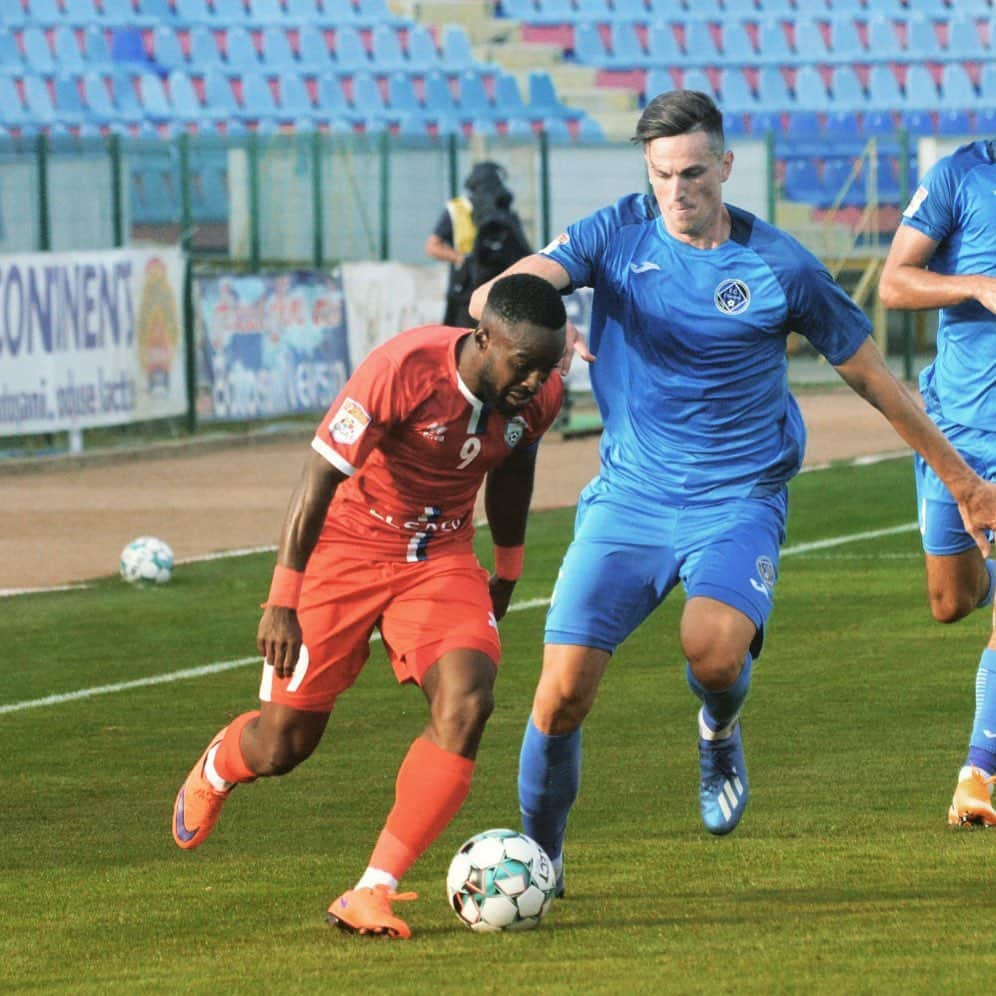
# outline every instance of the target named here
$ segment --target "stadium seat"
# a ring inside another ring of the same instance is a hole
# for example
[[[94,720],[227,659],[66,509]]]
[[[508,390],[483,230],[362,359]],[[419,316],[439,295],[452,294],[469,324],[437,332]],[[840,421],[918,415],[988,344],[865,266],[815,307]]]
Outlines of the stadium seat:
[[[29,23],[27,13],[19,0],[0,0],[0,23],[6,30],[22,29]]]
[[[411,77],[403,71],[396,71],[388,77],[388,92],[387,105],[392,114],[397,114],[404,133],[407,125],[417,122],[419,128],[425,129],[425,114],[416,94]]]
[[[241,115],[244,120],[258,120],[277,117],[279,110],[274,94],[267,79],[260,70],[246,69],[241,72]]]
[[[110,47],[111,61],[118,64],[124,64],[139,68],[150,65],[151,61],[145,48],[142,32],[136,28],[119,28],[112,29]]]
[[[820,148],[823,138],[823,131],[819,113],[812,110],[793,110],[788,116],[786,135],[795,148],[806,144],[811,145],[816,149]]]
[[[66,25],[61,25],[54,30],[52,38],[54,59],[60,71],[82,71],[84,67],[84,55],[77,40],[76,30]],[[0,58],[0,68],[4,68],[7,64]]]
[[[796,75],[793,89],[794,93],[794,106],[800,110],[821,111],[827,110],[829,102],[827,91],[821,72],[815,65],[805,64],[798,68]]]
[[[47,38],[47,33],[40,27],[32,26],[24,29],[21,37],[24,53],[24,63],[30,71],[40,74],[52,74],[55,70],[56,66],[52,51]]]
[[[26,73],[22,78],[26,106],[34,122],[42,126],[51,126],[57,119],[55,109],[52,101],[52,97],[44,78],[33,73]]]
[[[574,9],[572,0],[535,0],[535,13],[531,16],[530,23],[543,25],[572,24],[574,20]]]
[[[930,70],[923,64],[915,62],[908,65],[904,90],[904,106],[910,109],[932,109],[936,107],[938,102],[938,89]]]
[[[785,198],[791,201],[814,204],[822,198],[823,190],[820,176],[815,162],[810,156],[787,159],[783,184],[783,193]]]
[[[183,123],[197,123],[212,116],[209,108],[202,106],[190,77],[183,68],[174,68],[167,78],[167,83],[170,104],[174,118]]]
[[[651,24],[647,36],[648,60],[651,65],[661,65],[678,64],[683,58],[682,50],[675,33],[670,23],[666,21],[656,21]]]
[[[302,29],[312,26],[316,26],[319,22],[320,6],[315,0],[287,0],[285,7],[286,13],[286,21],[289,26],[298,27]]]
[[[863,118],[863,132],[866,137],[895,138],[897,131],[897,126],[894,112],[886,108],[871,109]]]
[[[202,70],[203,76],[204,105],[207,113],[212,117],[218,119],[233,119],[241,112],[228,76],[218,64],[211,64]]]
[[[56,30],[61,27],[69,27],[81,30],[94,23],[98,18],[98,12],[93,0],[63,0],[62,21],[56,25]]]
[[[830,56],[835,63],[847,63],[860,62],[868,56],[867,50],[862,42],[856,21],[849,16],[839,17],[835,8],[833,17],[830,22],[831,30]]]
[[[868,79],[868,99],[869,107],[882,110],[892,110],[900,107],[903,102],[903,94],[896,74],[887,63],[877,63],[871,66]]]
[[[692,67],[683,69],[682,78],[682,88],[702,92],[714,98],[718,98],[710,77],[704,68]]]
[[[190,27],[212,23],[214,19],[213,14],[206,0],[174,0],[174,7],[178,23],[183,26]]]
[[[618,11],[610,6],[609,0],[576,0],[575,15],[575,24],[587,21],[589,22],[604,23],[616,18],[620,20],[627,20],[625,13]],[[644,15],[647,12],[643,8]]]
[[[778,18],[766,18],[759,21],[758,40],[758,58],[765,65],[776,67],[791,65],[795,63],[795,55],[790,45],[782,20]]]
[[[398,27],[407,27],[409,23],[404,19],[394,14],[388,5],[387,0],[356,0],[355,15],[357,23],[365,27],[372,27],[378,24],[392,24]]]
[[[160,25],[153,30],[153,56],[156,64],[167,72],[176,69],[185,69],[187,65],[187,60],[184,54],[179,37],[172,27]]]
[[[316,113],[329,120],[336,119],[351,119],[351,112],[343,88],[337,75],[331,72],[327,72],[318,77],[316,108]]]
[[[738,66],[753,65],[757,57],[757,52],[747,22],[740,20],[724,20],[722,31],[723,46],[722,61],[727,66],[733,65]]]
[[[522,21],[527,24],[532,23],[532,19],[537,15],[537,9],[535,0],[502,0],[500,7],[502,16],[516,20]]]
[[[720,72],[720,97],[723,110],[733,113],[753,112],[758,109],[758,101],[745,75],[739,67],[729,66]]]
[[[610,42],[611,46],[607,62],[610,67],[622,69],[638,68],[646,65],[649,61],[633,22],[625,21],[615,21],[611,27]]]
[[[378,24],[371,31],[371,57],[379,73],[389,73],[406,69],[408,64],[402,48],[398,32],[391,24]]]
[[[710,22],[699,18],[692,18],[684,22],[684,36],[683,49],[685,63],[690,66],[714,66],[721,57],[721,53],[717,49]]]
[[[792,106],[793,100],[784,74],[778,65],[765,65],[760,70],[758,77],[758,103],[765,108],[775,110],[785,110]]]
[[[240,73],[260,68],[260,59],[250,31],[244,26],[235,26],[227,29],[225,33],[225,62],[230,72],[235,71]]]
[[[723,0],[722,7],[722,13],[728,18],[741,20],[749,18],[755,18],[759,12],[754,0]]]
[[[860,116],[852,110],[834,110],[827,114],[823,123],[823,137],[835,148],[844,148],[853,144],[864,145],[863,129]],[[861,149],[855,149],[856,155]]]
[[[521,117],[510,117],[506,124],[506,137],[513,140],[522,140],[524,139],[533,140],[535,134],[531,123],[528,119]]]
[[[368,130],[380,130],[387,122],[386,108],[376,79],[369,73],[356,73],[352,81],[352,106],[355,113],[364,119]]]
[[[825,62],[831,58],[821,26],[821,19],[807,14],[798,14],[793,22],[793,50],[795,62],[801,65],[808,65]]]
[[[408,32],[407,67],[410,71],[422,74],[440,68],[440,55],[433,37],[429,29],[422,25],[416,25]]]
[[[262,30],[261,62],[268,71],[280,72],[297,68],[297,60],[284,24],[268,24]]]
[[[904,52],[907,58],[923,61],[930,60],[939,60],[943,53],[935,27],[933,19],[921,13],[914,13],[907,19],[906,32],[906,46]]]
[[[106,65],[111,62],[110,48],[105,30],[102,26],[94,25],[86,30],[83,37],[83,45],[86,61],[89,67]]]
[[[609,59],[609,54],[603,41],[603,35],[597,24],[590,22],[583,22],[575,25],[573,39],[573,52],[575,61],[583,65],[588,65],[600,67],[606,65]]]
[[[248,8],[247,19],[250,24],[261,27],[274,26],[279,26],[285,29],[295,25],[289,13],[282,8],[278,0],[248,0]],[[316,17],[313,9],[312,18]]]
[[[937,134],[951,136],[969,136],[973,135],[971,116],[967,110],[946,109],[938,112],[937,123]],[[980,129],[979,134],[992,134],[992,132],[985,132]]]
[[[494,108],[489,98],[481,75],[472,69],[462,73],[459,78],[459,92],[458,107],[462,120],[489,118],[494,115]]]
[[[547,118],[557,117],[579,118],[581,113],[570,108],[561,102],[557,95],[553,81],[549,74],[543,70],[533,70],[528,75],[529,100],[528,105],[532,114],[541,113]]]
[[[191,67],[199,71],[211,66],[220,65],[221,57],[213,30],[205,25],[197,25],[189,32],[189,63]]]
[[[857,73],[850,64],[842,64],[836,66],[833,73],[829,105],[833,108],[841,110],[854,111],[864,110],[868,105],[868,100]]]
[[[645,4],[643,0],[612,0],[612,13],[614,18],[618,20],[646,21],[653,10],[653,4]]]
[[[900,115],[900,121],[911,137],[929,136],[935,134],[936,126],[932,111],[924,109],[915,108],[902,111]]]
[[[542,131],[550,144],[568,144],[571,140],[571,135],[569,127],[566,121],[558,115],[546,117],[542,121]]]
[[[424,95],[423,100],[426,111],[434,117],[453,116],[456,110],[453,95],[445,76],[441,72],[435,71],[426,75],[424,83]]]
[[[996,108],[996,62],[987,62],[982,68],[980,76],[980,115],[991,108]],[[984,134],[992,134],[992,132],[980,127],[980,131]],[[996,34],[993,39],[996,40]]]
[[[282,71],[278,79],[279,101],[280,112],[283,119],[291,118],[297,121],[305,119],[310,119],[315,109],[307,86],[303,78],[292,69]]]
[[[210,0],[209,7],[212,22],[219,27],[229,30],[235,27],[248,26],[247,12],[243,0]]]
[[[477,62],[472,51],[466,30],[462,26],[450,24],[443,27],[441,41],[442,63],[448,72],[460,72],[477,67]]]
[[[317,74],[331,70],[334,64],[332,54],[326,42],[324,34],[321,30],[302,29],[299,33],[298,40],[298,63],[300,71]]]
[[[864,179],[861,173],[852,177],[855,163],[850,157],[832,156],[824,159],[822,184],[823,194],[820,206],[828,207],[839,201],[839,206],[843,207],[863,205],[866,199]]]
[[[873,15],[867,20],[868,59],[882,62],[898,57],[899,37],[896,30],[895,23],[891,18],[881,15]]]
[[[987,106],[983,107],[977,112],[975,122],[976,134],[981,135],[991,135],[996,134],[996,106],[991,101]]]
[[[344,26],[337,29],[335,33],[335,59],[340,71],[351,73],[360,70],[364,70],[370,67],[370,60],[362,39],[358,31],[354,27]]]
[[[645,98],[647,102],[657,95],[676,88],[676,81],[670,70],[661,66],[653,66],[648,70],[645,80]]]
[[[138,93],[146,118],[154,122],[169,121],[172,117],[172,109],[161,79],[155,72],[143,72],[138,75],[137,82]]]
[[[27,0],[28,22],[41,27],[51,28],[62,22],[62,11],[58,0]]]
[[[597,144],[605,141],[605,132],[601,124],[594,118],[589,115],[587,115],[581,119],[579,123],[577,136],[578,140],[590,144]]]
[[[7,73],[20,73],[23,61],[15,36],[12,31],[6,28],[0,27],[0,64]]]
[[[59,74],[53,81],[53,103],[57,120],[62,124],[78,127],[84,123],[89,117],[88,112],[81,95],[78,77],[74,74]]]
[[[946,62],[942,68],[940,85],[941,109],[955,109],[970,110],[978,104],[978,95],[972,81],[961,62]]]
[[[960,60],[971,60],[978,61],[987,60],[992,57],[990,50],[984,43],[977,27],[975,18],[965,13],[963,5],[960,1],[956,8],[958,12],[949,19],[948,25],[947,53],[949,58]],[[990,44],[992,43],[991,24],[990,26]]]
[[[106,125],[117,119],[118,113],[107,84],[103,75],[95,71],[87,71],[82,78],[83,98],[91,119],[99,124]]]
[[[528,119],[528,110],[523,100],[517,79],[509,73],[500,72],[497,76],[495,82],[495,101],[496,115],[510,119]]]
[[[351,0],[322,0],[318,5],[321,11],[319,22],[322,26],[337,30],[342,26],[358,27],[357,12]]]

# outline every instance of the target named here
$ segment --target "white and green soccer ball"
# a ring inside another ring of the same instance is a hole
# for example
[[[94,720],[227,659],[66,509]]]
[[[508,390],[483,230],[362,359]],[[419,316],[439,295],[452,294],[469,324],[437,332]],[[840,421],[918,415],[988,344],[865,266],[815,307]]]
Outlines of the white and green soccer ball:
[[[130,583],[145,582],[163,584],[170,580],[174,563],[174,556],[170,547],[163,541],[155,537],[143,536],[131,541],[123,550],[120,557],[120,573],[123,579]]]
[[[447,875],[447,890],[450,903],[460,920],[474,931],[484,932],[530,929],[536,927],[549,909],[555,893],[556,879],[552,863],[542,847],[526,835],[509,829],[493,829],[478,834],[466,841],[452,859]]]

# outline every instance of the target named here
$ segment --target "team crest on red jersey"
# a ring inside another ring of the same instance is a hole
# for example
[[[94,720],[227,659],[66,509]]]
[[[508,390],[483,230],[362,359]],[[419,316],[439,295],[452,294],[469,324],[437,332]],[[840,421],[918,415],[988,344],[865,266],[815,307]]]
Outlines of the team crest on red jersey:
[[[346,397],[331,423],[331,436],[335,442],[348,445],[356,442],[370,423],[370,416],[361,404],[351,398]]]
[[[520,416],[516,416],[505,423],[504,437],[505,441],[510,448],[514,448],[520,441],[526,429],[526,424],[524,419]]]

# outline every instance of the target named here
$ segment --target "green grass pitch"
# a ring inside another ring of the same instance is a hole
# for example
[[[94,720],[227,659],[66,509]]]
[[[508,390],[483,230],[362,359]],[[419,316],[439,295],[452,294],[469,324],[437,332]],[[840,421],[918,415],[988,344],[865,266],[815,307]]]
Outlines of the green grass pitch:
[[[753,800],[736,834],[713,839],[699,827],[694,701],[686,687],[676,633],[680,592],[619,650],[586,726],[583,782],[566,845],[568,894],[532,934],[480,936],[462,927],[446,903],[444,880],[449,858],[463,839],[490,826],[517,826],[516,758],[541,654],[543,607],[514,611],[502,625],[505,655],[471,796],[454,823],[404,881],[421,899],[403,908],[416,935],[407,943],[348,937],[325,926],[324,909],[362,870],[392,797],[396,767],[425,720],[418,689],[396,686],[378,646],[356,687],[339,702],[317,755],[291,775],[235,791],[211,840],[195,853],[176,850],[168,828],[175,790],[215,729],[256,702],[256,663],[197,677],[31,707],[16,704],[253,656],[259,601],[268,585],[271,554],[180,566],[164,589],[131,588],[114,578],[82,590],[0,600],[4,664],[0,671],[0,801],[0,991],[7,993],[885,993],[989,991],[996,962],[986,940],[994,833],[948,831],[944,816],[970,728],[975,668],[989,628],[985,612],[950,628],[929,620],[917,536],[914,515],[910,460],[802,474],[793,484],[789,534],[769,632],[743,723]],[[570,534],[572,515],[567,511],[534,515],[519,602],[546,597]],[[820,541],[882,532],[828,547]]]

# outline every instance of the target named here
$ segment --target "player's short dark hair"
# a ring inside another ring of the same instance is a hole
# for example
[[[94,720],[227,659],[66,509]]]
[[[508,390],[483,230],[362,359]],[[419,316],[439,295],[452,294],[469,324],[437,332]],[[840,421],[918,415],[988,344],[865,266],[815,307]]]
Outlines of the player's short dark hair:
[[[554,330],[560,330],[566,323],[566,311],[559,291],[546,279],[527,273],[515,273],[499,279],[492,285],[484,308],[496,315],[500,320],[509,325],[525,322]]]
[[[703,92],[691,90],[673,90],[656,95],[645,107],[638,122],[632,141],[636,143],[645,143],[661,137],[670,137],[696,131],[706,132],[720,153],[725,146],[725,142],[722,113],[710,96]]]

